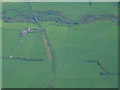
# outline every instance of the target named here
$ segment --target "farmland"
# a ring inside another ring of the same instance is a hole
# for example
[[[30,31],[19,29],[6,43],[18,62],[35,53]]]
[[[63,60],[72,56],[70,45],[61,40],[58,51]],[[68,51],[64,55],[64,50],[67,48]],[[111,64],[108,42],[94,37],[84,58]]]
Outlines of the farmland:
[[[89,3],[3,3],[3,7],[2,34],[2,54],[3,62],[2,60],[3,66],[3,88],[107,88],[114,88],[118,87],[118,29],[117,22],[118,8],[116,3],[92,3],[92,7]],[[31,30],[31,32],[26,34],[20,37],[20,32],[26,28],[33,28],[37,30]]]

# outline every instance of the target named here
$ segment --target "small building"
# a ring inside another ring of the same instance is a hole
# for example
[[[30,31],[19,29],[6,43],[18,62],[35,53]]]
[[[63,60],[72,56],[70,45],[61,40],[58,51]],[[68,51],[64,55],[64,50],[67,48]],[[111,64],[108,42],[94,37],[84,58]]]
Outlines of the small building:
[[[9,58],[12,58],[12,56],[9,56]]]
[[[23,35],[29,33],[27,32],[32,32],[30,31],[31,29],[32,28],[27,28],[23,30],[22,30],[21,34]]]

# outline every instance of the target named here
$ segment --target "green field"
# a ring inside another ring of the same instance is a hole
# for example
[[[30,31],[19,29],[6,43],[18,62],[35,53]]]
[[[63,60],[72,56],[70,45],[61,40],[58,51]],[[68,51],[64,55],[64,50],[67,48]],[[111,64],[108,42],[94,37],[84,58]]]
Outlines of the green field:
[[[80,3],[31,3],[32,10],[30,9],[29,4],[25,3],[2,3],[3,7],[2,36],[2,47],[3,61],[2,59],[3,66],[2,71],[3,69],[3,88],[117,88],[118,86],[118,29],[117,22],[118,8],[117,3],[92,3],[92,6],[90,6],[90,3]],[[26,34],[21,37],[19,37],[22,30],[28,27],[38,29],[39,32],[34,31]],[[38,18],[39,24],[35,22],[34,17],[31,15],[35,15]],[[43,61],[34,61],[36,60],[43,59]],[[13,58],[9,58],[10,55]],[[86,61],[89,60],[90,62]]]

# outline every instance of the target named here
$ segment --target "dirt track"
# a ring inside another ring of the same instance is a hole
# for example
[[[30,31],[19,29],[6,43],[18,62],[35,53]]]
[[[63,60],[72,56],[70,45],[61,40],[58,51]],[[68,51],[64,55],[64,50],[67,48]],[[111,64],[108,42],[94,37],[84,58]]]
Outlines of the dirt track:
[[[50,60],[51,61],[52,60],[52,56],[50,50],[50,48],[48,44],[44,34],[43,35],[43,39],[46,50],[46,55],[49,61]]]

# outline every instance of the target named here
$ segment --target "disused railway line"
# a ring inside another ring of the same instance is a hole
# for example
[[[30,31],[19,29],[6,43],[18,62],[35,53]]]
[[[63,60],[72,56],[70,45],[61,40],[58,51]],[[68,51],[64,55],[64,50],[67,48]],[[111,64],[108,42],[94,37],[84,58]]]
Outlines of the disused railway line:
[[[39,22],[37,18],[33,12],[32,6],[30,2],[28,2],[28,5],[32,13],[33,18],[35,21],[38,27],[42,29],[43,30],[42,34],[43,32],[43,37],[45,38],[47,46],[45,45],[47,50],[48,48],[49,50],[49,54],[51,58],[52,64],[52,71],[53,77],[51,81],[50,79],[50,86],[48,87],[53,88],[54,88],[54,85],[56,81],[56,69],[57,65],[54,52],[52,48],[52,45],[51,44],[48,36],[45,29],[43,28],[42,27]]]

